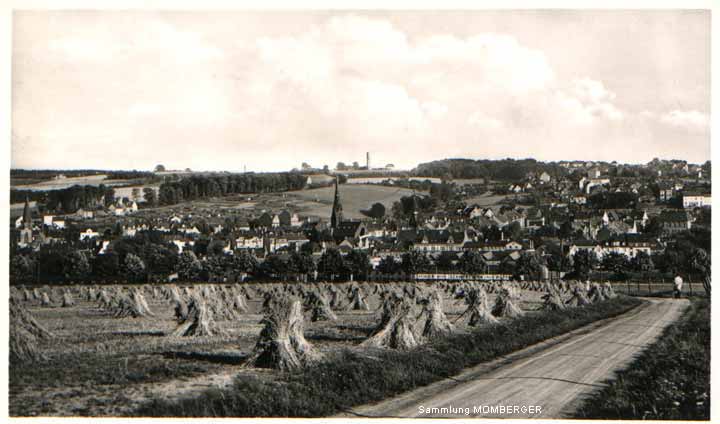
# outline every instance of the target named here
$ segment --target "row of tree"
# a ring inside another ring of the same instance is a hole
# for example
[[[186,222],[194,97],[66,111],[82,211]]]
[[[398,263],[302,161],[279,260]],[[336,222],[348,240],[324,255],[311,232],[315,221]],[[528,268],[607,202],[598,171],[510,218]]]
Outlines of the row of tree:
[[[113,188],[102,184],[98,186],[84,185],[85,186],[76,185],[63,189],[43,191],[23,190],[11,190],[11,203],[18,203],[23,202],[27,199],[32,201],[36,201],[44,210],[56,213],[75,213],[79,208],[88,209],[94,209],[98,206],[108,206],[114,202],[114,198],[115,192]]]
[[[159,189],[158,200],[161,205],[171,205],[185,201],[232,194],[257,193],[297,190],[301,189],[306,185],[307,177],[298,173],[245,173],[239,174],[195,175],[183,178],[178,181],[162,183]]]

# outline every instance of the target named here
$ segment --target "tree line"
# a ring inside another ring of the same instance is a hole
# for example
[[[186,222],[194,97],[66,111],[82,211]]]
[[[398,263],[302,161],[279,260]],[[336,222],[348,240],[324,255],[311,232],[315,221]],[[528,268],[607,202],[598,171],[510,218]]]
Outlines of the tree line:
[[[296,190],[302,189],[306,184],[307,176],[297,173],[289,173],[252,173],[221,175],[195,175],[183,178],[178,181],[168,182],[161,184],[158,195],[158,200],[161,205],[171,205],[185,201],[232,194],[238,194],[261,193]]]

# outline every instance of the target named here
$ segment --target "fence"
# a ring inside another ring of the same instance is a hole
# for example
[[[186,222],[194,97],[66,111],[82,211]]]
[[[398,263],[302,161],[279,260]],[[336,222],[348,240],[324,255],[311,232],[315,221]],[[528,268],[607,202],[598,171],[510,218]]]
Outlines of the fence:
[[[674,290],[674,283],[671,281],[643,281],[639,280],[629,281],[616,281],[611,283],[615,292],[629,295],[644,296],[672,294]],[[686,279],[683,284],[681,291],[683,295],[700,295],[705,294],[705,290],[701,281],[694,281],[691,279]]]

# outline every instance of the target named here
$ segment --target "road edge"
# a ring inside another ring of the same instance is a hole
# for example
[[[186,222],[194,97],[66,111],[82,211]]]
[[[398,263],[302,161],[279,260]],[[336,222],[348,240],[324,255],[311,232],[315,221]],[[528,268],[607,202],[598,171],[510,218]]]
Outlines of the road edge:
[[[415,403],[420,400],[454,388],[469,381],[502,367],[544,351],[577,336],[581,336],[620,319],[625,319],[638,314],[650,306],[651,302],[641,298],[642,302],[638,305],[623,313],[615,316],[598,320],[581,327],[536,343],[521,349],[466,369],[458,374],[412,390],[378,402],[358,406],[329,417],[336,418],[359,417],[364,418],[404,418],[380,414],[372,414],[371,410],[382,409],[383,404],[393,402],[395,407],[404,407]]]

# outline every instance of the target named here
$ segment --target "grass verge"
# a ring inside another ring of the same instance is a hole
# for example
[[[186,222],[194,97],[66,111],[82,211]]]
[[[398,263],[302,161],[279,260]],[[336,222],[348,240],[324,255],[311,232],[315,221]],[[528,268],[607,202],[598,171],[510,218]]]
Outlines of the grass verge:
[[[678,322],[667,327],[661,337],[638,357],[629,367],[617,374],[616,378],[608,382],[608,387],[588,398],[576,413],[576,418],[604,419],[693,420],[710,420],[710,303],[708,299],[694,299],[689,307]]]
[[[526,315],[503,324],[481,328],[468,334],[456,334],[410,351],[381,350],[370,353],[346,349],[330,356],[320,363],[296,372],[288,373],[273,381],[256,378],[237,379],[230,388],[208,390],[193,398],[172,401],[154,399],[140,407],[135,414],[139,416],[246,417],[316,417],[336,414],[358,405],[379,401],[398,394],[458,374],[464,369],[576,329],[598,320],[623,314],[643,302],[639,299],[621,296],[615,299],[563,311],[546,311]]]

